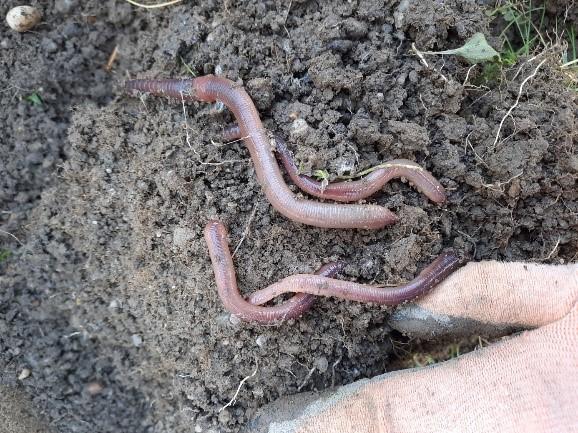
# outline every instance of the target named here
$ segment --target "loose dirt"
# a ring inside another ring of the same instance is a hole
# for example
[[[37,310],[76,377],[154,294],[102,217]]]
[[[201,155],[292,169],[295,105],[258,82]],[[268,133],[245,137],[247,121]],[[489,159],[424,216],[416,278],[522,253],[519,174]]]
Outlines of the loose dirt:
[[[472,1],[292,1],[204,1],[147,11],[121,1],[95,2],[57,0],[53,6],[34,1],[44,12],[43,22],[32,33],[16,34],[4,26],[0,34],[2,161],[0,168],[0,239],[4,258],[0,264],[0,384],[24,391],[54,432],[167,431],[238,431],[262,404],[299,391],[321,390],[387,371],[396,355],[399,336],[387,326],[388,308],[323,298],[301,319],[271,327],[237,323],[221,308],[201,231],[208,218],[219,218],[229,227],[232,249],[246,236],[235,257],[240,287],[247,293],[293,273],[314,271],[323,262],[342,258],[349,263],[342,277],[380,284],[394,284],[409,280],[441,251],[450,247],[475,260],[525,260],[559,264],[578,259],[578,99],[555,64],[554,51],[520,62],[487,83],[483,68],[452,57],[427,57],[427,66],[410,51],[412,41],[422,50],[455,48],[475,32],[493,33],[483,8]],[[305,173],[324,168],[333,176],[351,174],[396,157],[415,160],[432,172],[450,192],[447,205],[435,206],[404,182],[394,181],[369,201],[391,208],[402,218],[399,224],[382,231],[324,230],[295,224],[275,212],[263,196],[243,143],[222,144],[220,132],[234,120],[228,111],[206,104],[124,96],[121,83],[128,77],[176,77],[189,75],[188,68],[198,75],[217,73],[244,84],[253,97],[268,129],[285,136]],[[548,59],[523,89],[519,103],[505,122],[494,144],[500,122],[517,97],[520,86],[544,58]],[[243,378],[257,372],[243,384],[235,403],[224,409]],[[116,45],[119,53],[110,72],[104,68]],[[32,372],[28,378],[17,380],[24,367]],[[17,4],[8,0],[1,12]]]

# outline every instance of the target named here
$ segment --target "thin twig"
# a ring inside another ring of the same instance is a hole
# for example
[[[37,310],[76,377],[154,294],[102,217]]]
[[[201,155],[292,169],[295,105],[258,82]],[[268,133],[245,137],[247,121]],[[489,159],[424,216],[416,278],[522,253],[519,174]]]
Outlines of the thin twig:
[[[518,69],[515,74],[511,80],[511,81],[515,81],[522,71],[525,66],[530,63],[532,63],[537,59],[543,56],[550,51],[546,50],[545,50],[541,52],[530,58],[520,65]]]
[[[0,233],[8,235],[14,239],[22,246],[24,246],[24,243],[17,237],[11,233],[8,232],[0,229]]]
[[[217,143],[212,140],[211,141],[212,144],[216,146],[224,146],[238,142],[241,142],[251,137],[251,135],[247,135],[231,141],[225,142],[227,143],[219,144]]]
[[[283,24],[285,25],[287,21],[289,13],[290,13],[292,5],[293,0],[290,0],[289,3],[287,10],[284,17]]]
[[[118,45],[116,45],[113,50],[104,68],[107,72],[110,72],[112,69],[114,63],[118,55]]]
[[[257,374],[258,368],[258,364],[256,361],[256,366],[254,371],[251,375],[247,376],[241,380],[234,395],[230,401],[224,406],[217,411],[220,412],[226,408],[232,405],[236,402],[236,399],[244,383],[249,379],[253,377]]]
[[[474,154],[477,160],[487,168],[490,168],[487,164],[483,159],[475,150],[469,138],[474,132],[475,131],[471,131],[466,137],[465,141],[466,145],[464,149],[464,151],[467,155],[467,147],[469,146]]]
[[[424,55],[423,54],[420,50],[418,50],[415,44],[413,42],[411,46],[413,51],[418,57],[427,69],[428,67],[429,69],[429,65],[425,59]]]
[[[186,137],[186,141],[189,147],[190,148],[194,148],[193,147],[190,142],[189,128],[188,126],[187,113],[185,105],[184,96],[183,92],[181,90],[180,94],[181,98],[183,115],[184,119]]]
[[[551,251],[548,255],[548,256],[541,260],[549,260],[554,254],[558,248],[559,245],[561,240],[561,237],[559,236],[556,243]]]
[[[182,1],[183,0],[172,0],[161,3],[155,4],[146,4],[140,3],[134,0],[124,0],[131,4],[135,6],[143,8],[148,9],[160,8],[176,4]]]
[[[468,68],[466,76],[462,85],[463,87],[467,87],[465,86],[468,85],[468,82],[470,74],[473,68],[477,66],[476,63]]]
[[[491,190],[503,193],[504,191],[502,188],[503,186],[508,184],[513,180],[523,175],[523,171],[518,174],[514,176],[503,182],[497,182],[494,184],[482,184],[480,185]]]
[[[574,60],[568,62],[561,65],[561,68],[567,68],[571,66],[576,65],[578,66],[578,59],[574,59]]]
[[[523,89],[526,83],[534,77],[535,77],[541,67],[546,61],[548,59],[543,59],[529,76],[524,79],[520,85],[517,97],[514,104],[511,106],[503,117],[501,121],[495,137],[495,139],[490,149],[494,149],[498,142],[503,125],[506,119],[510,116],[512,112],[518,105],[520,101]]]
[[[316,368],[314,365],[309,371],[307,375],[299,387],[298,386],[297,392],[300,392],[302,388],[306,385],[312,375],[316,369]]]
[[[251,223],[255,216],[257,209],[257,202],[253,207],[253,209],[250,215],[243,233],[242,237],[235,248],[232,257],[235,257],[235,255],[238,250],[244,241],[249,232]]]
[[[450,81],[448,79],[442,72],[441,74],[441,69],[443,69],[443,65],[442,67],[439,71],[434,68],[435,67],[430,67],[426,60],[425,61],[424,53],[417,49],[415,43],[412,43],[411,47],[413,52],[416,54],[426,68],[430,69],[438,73],[441,77],[446,83]]]
[[[342,361],[342,357],[340,356],[332,365],[332,374],[331,387],[333,388],[335,385],[335,369],[338,364]]]

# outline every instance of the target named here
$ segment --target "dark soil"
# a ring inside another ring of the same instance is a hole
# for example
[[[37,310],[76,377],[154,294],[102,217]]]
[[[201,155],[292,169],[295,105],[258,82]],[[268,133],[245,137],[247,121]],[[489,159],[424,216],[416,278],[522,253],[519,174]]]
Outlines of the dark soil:
[[[324,262],[340,258],[349,263],[342,277],[390,285],[410,279],[443,249],[452,248],[477,260],[528,260],[555,264],[578,259],[578,98],[556,66],[556,50],[533,61],[523,60],[487,84],[482,66],[471,66],[454,57],[428,57],[428,68],[409,50],[413,41],[421,49],[455,48],[476,31],[491,32],[484,10],[473,1],[422,1],[406,2],[384,1],[203,1],[151,11],[134,8],[123,1],[89,2],[58,0],[52,5],[36,1],[45,17],[33,33],[17,34],[2,26],[0,37],[0,73],[5,79],[1,94],[0,236],[3,258],[0,264],[0,358],[2,386],[18,386],[29,395],[56,432],[238,431],[260,406],[282,395],[347,383],[387,371],[392,364],[395,336],[387,325],[387,308],[323,298],[303,318],[270,328],[233,322],[219,302],[202,234],[207,219],[218,218],[229,226],[232,249],[246,236],[235,257],[240,286],[247,293],[296,272],[310,272]],[[186,76],[185,63],[198,75],[214,72],[243,83],[255,100],[267,128],[286,137],[305,171],[324,168],[333,175],[353,173],[387,160],[401,157],[415,160],[433,172],[450,192],[447,205],[437,207],[403,182],[394,182],[370,200],[390,208],[401,216],[401,223],[382,231],[324,230],[298,225],[277,214],[263,196],[243,143],[221,144],[220,133],[232,120],[230,113],[202,103],[188,105],[185,119],[181,103],[147,97],[131,98],[121,94],[124,78]],[[550,58],[527,85],[494,145],[499,123],[516,99],[520,85],[542,58]],[[256,371],[244,384],[235,403],[221,410],[233,396],[241,380]],[[116,45],[120,50],[111,72],[103,68]],[[43,99],[41,105],[26,98],[35,92]],[[32,371],[29,378],[16,380],[24,368]],[[7,1],[0,10],[3,14],[17,2]]]

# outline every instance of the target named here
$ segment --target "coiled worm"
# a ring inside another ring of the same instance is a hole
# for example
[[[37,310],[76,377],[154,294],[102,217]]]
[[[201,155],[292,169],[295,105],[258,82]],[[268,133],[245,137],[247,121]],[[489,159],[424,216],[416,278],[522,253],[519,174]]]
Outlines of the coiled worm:
[[[321,203],[296,197],[286,184],[271,148],[269,140],[253,102],[243,87],[225,78],[209,75],[192,79],[129,80],[125,85],[128,91],[140,91],[178,99],[210,102],[221,101],[234,113],[241,135],[250,153],[258,180],[266,196],[275,209],[291,220],[313,226],[327,228],[345,228],[378,229],[397,222],[397,216],[382,206],[367,204],[355,204]]]

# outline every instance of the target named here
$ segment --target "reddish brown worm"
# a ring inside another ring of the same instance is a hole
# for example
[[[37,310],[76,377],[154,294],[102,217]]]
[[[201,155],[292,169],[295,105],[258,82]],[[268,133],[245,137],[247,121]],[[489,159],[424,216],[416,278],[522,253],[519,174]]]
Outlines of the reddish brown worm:
[[[216,280],[218,293],[226,309],[232,314],[246,321],[269,323],[286,320],[298,317],[311,308],[316,297],[310,294],[300,293],[296,294],[279,305],[263,307],[254,302],[250,303],[245,300],[240,293],[238,288],[232,256],[227,241],[227,231],[224,225],[218,221],[212,220],[206,226],[204,232]],[[330,277],[342,270],[344,266],[344,262],[332,262],[323,266],[315,273],[319,276]]]
[[[319,275],[298,274],[287,277],[280,281],[250,295],[247,300],[252,304],[263,304],[280,295],[288,292],[297,293],[306,293],[318,296],[327,296],[362,302],[368,302],[392,306],[411,301],[425,294],[465,263],[453,253],[445,252],[439,256],[415,278],[406,284],[394,287],[381,287],[334,279]]]
[[[264,323],[299,316],[311,306],[312,299],[296,298],[300,293],[318,296],[332,296],[350,300],[388,305],[395,305],[412,300],[426,293],[462,265],[462,261],[452,253],[443,253],[414,279],[407,284],[391,288],[385,288],[334,279],[324,272],[317,275],[301,274],[290,276],[266,288],[254,293],[246,300],[239,294],[232,257],[228,246],[226,229],[222,223],[213,220],[208,223],[204,232],[216,280],[219,295],[226,309],[233,314],[246,321],[256,321]],[[294,297],[282,304],[270,307],[259,306],[280,295],[289,292],[297,293]],[[343,265],[338,262],[329,266],[329,272]],[[323,268],[319,272],[328,270]]]
[[[298,187],[309,194],[324,199],[328,199],[341,202],[351,202],[364,199],[374,194],[393,178],[405,178],[427,197],[432,201],[439,204],[444,203],[446,199],[445,189],[429,172],[416,163],[405,159],[392,160],[382,164],[376,169],[372,171],[360,180],[336,182],[325,185],[309,176],[301,175],[292,155],[285,142],[280,136],[275,136],[275,150],[289,176]],[[236,124],[224,130],[222,138],[226,141],[233,141],[241,138],[241,130]]]
[[[355,204],[321,203],[296,197],[286,184],[271,148],[269,140],[253,102],[243,87],[225,78],[209,75],[192,79],[129,80],[125,85],[128,91],[140,91],[185,100],[195,100],[207,102],[222,101],[233,113],[239,126],[239,131],[250,153],[258,180],[266,196],[275,209],[288,218],[294,221],[323,228],[350,228],[379,229],[396,222],[397,218],[392,212],[381,206],[365,204]]]

